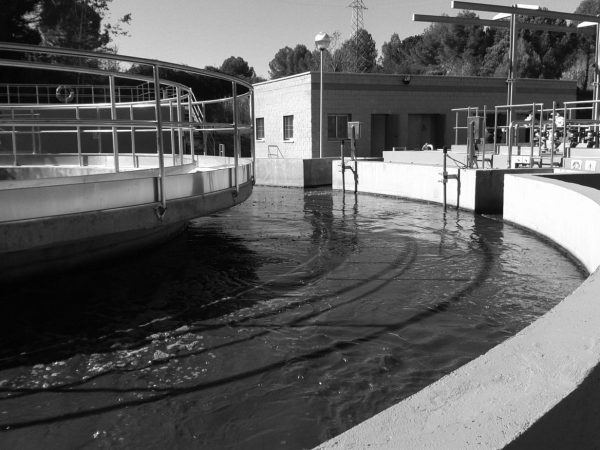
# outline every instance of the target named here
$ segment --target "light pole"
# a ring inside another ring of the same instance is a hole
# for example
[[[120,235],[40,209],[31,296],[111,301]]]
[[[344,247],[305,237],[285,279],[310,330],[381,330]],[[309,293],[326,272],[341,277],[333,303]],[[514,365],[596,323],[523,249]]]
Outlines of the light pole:
[[[315,36],[315,43],[320,52],[320,126],[319,157],[322,158],[323,156],[323,53],[329,46],[331,39],[327,33],[321,32]]]

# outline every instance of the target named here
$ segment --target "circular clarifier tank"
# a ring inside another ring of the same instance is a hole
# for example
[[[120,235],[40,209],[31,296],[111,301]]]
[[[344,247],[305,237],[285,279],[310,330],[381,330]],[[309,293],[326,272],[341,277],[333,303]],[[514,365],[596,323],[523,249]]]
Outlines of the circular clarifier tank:
[[[386,197],[348,194],[324,189],[306,190],[256,186],[249,201],[219,214],[193,221],[184,236],[158,248],[116,262],[7,290],[2,324],[3,340],[0,350],[0,428],[0,448],[28,448],[41,441],[48,446],[85,446],[94,441],[112,448],[311,448],[407,397],[505,340],[553,307],[583,281],[587,273],[558,248],[525,231],[503,223],[500,219],[454,210],[444,212],[440,206]]]

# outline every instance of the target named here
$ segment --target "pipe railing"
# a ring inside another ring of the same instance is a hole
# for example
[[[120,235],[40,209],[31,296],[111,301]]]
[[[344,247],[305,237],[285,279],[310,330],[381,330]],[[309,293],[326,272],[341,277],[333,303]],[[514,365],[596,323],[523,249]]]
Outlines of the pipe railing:
[[[511,168],[513,160],[512,156],[514,145],[520,145],[518,138],[519,129],[529,129],[529,137],[528,141],[529,155],[528,164],[531,168],[538,157],[541,167],[544,154],[548,153],[550,165],[554,167],[556,154],[560,154],[564,157],[569,157],[571,148],[583,143],[592,148],[600,148],[600,119],[593,118],[594,109],[598,106],[600,100],[566,101],[560,107],[555,101],[550,108],[544,107],[544,103],[535,103],[511,105],[499,105],[494,107],[494,124],[488,127],[487,116],[491,109],[469,106],[470,107],[452,109],[456,116],[454,130],[455,135],[454,140],[456,146],[460,144],[459,134],[466,130],[467,147],[469,143],[469,118],[483,114],[484,137],[489,140],[491,131],[493,138],[493,154],[499,154],[501,145],[506,145],[508,149],[508,164]],[[510,123],[504,123],[503,117],[507,118],[512,116]],[[587,116],[582,119],[581,114]],[[535,152],[539,148],[539,155]],[[521,155],[521,146],[518,153]]]
[[[51,94],[48,85],[33,86],[35,97],[27,98],[21,96],[20,87],[16,86],[17,100],[35,100],[25,104],[13,103],[14,88],[4,86],[5,98],[0,88],[0,101],[4,98],[5,102],[0,104],[0,137],[10,134],[14,166],[19,164],[18,137],[24,134],[32,134],[32,154],[40,153],[42,148],[34,143],[45,133],[76,133],[76,152],[81,165],[85,154],[83,139],[87,133],[94,133],[98,141],[98,151],[102,153],[102,133],[111,132],[115,171],[119,171],[120,133],[130,132],[131,154],[135,164],[137,150],[136,133],[153,130],[156,134],[156,146],[160,175],[159,193],[160,201],[159,215],[164,214],[166,207],[164,183],[165,132],[171,133],[171,151],[174,163],[184,164],[185,136],[189,136],[189,152],[194,161],[194,133],[220,132],[232,133],[236,192],[239,188],[238,170],[241,147],[240,135],[244,133],[253,134],[253,91],[250,83],[229,75],[186,66],[137,57],[81,51],[77,50],[0,42],[0,50],[34,55],[41,54],[119,61],[152,67],[152,77],[120,72],[112,68],[107,70],[77,65],[51,64],[28,60],[0,60],[0,65],[33,69],[75,72],[108,77],[108,99],[104,98],[102,103],[96,103],[98,89],[106,96],[105,86],[88,86],[90,103],[82,103],[83,96],[71,95],[78,86],[64,85],[65,103],[41,104],[41,91]],[[228,99],[197,101],[190,87],[160,78],[160,69],[168,69],[231,82],[232,96]],[[232,121],[223,123],[206,121],[206,105],[231,102]],[[145,119],[135,118],[135,112],[139,108],[155,109],[151,118]],[[248,100],[247,120],[240,120],[240,102]],[[142,81],[138,86],[119,86],[116,80],[121,79]],[[83,117],[85,110],[96,110],[96,118]],[[124,120],[118,113],[125,109],[130,118]],[[123,101],[124,95],[121,88],[129,92],[128,101]],[[238,94],[238,86],[244,87],[249,92]],[[168,108],[168,120],[164,120],[165,108]],[[104,111],[108,112],[110,118],[102,117]],[[254,163],[255,154],[251,148],[251,155]],[[30,111],[26,116],[21,115],[23,111]],[[59,117],[47,117],[53,113]]]

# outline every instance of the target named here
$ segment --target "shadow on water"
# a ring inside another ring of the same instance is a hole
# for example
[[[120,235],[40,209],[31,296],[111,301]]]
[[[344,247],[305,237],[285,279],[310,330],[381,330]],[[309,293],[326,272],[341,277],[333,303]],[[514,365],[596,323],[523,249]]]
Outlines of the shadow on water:
[[[103,268],[99,267],[28,286],[11,286],[2,320],[0,369],[50,362],[82,354],[107,353],[109,359],[116,349],[143,347],[151,336],[164,331],[172,343],[192,334],[199,344],[188,350],[184,344],[157,359],[152,356],[159,343],[149,349],[149,357],[137,364],[107,365],[99,372],[88,372],[85,377],[66,377],[47,386],[15,383],[0,385],[0,404],[5,408],[52,394],[66,398],[81,397],[79,407],[3,417],[0,430],[36,430],[35,426],[54,424],[157,403],[165,400],[199,398],[198,404],[203,406],[211,395],[220,398],[239,389],[243,396],[215,402],[213,410],[196,409],[197,414],[217,423],[222,415],[252,415],[254,394],[259,410],[279,407],[280,416],[309,399],[320,398],[315,390],[292,392],[267,403],[267,393],[255,387],[258,380],[277,379],[273,393],[286,377],[295,380],[290,386],[303,388],[296,373],[319,372],[324,380],[330,370],[341,370],[338,364],[343,355],[355,354],[361,363],[344,373],[348,386],[361,386],[361,375],[354,381],[353,372],[360,374],[367,360],[378,361],[379,354],[405,378],[403,392],[389,392],[390,399],[411,394],[466,359],[460,355],[440,367],[403,372],[406,351],[436,353],[440,336],[429,336],[466,311],[476,290],[478,295],[503,263],[500,253],[504,224],[455,212],[422,218],[423,205],[406,204],[404,210],[386,200],[350,201],[351,196],[333,199],[331,191],[309,191],[296,203],[290,202],[285,191],[276,191],[276,196],[255,199],[253,217],[231,214],[230,228],[223,226],[229,213],[209,219],[169,244]],[[228,354],[245,362],[211,374],[174,382],[146,383],[149,367],[187,367],[192,373],[206,361],[227,361]],[[354,419],[322,425],[316,420],[308,438],[295,431],[297,442],[315,443],[350,426]],[[424,279],[423,301],[411,304],[402,289],[409,290]],[[407,209],[419,212],[405,225],[395,219]],[[378,411],[377,394],[373,394],[365,415]],[[337,390],[323,401],[347,405],[339,400]],[[350,406],[360,392],[352,391],[346,401]],[[279,278],[269,278],[270,270],[279,266]],[[297,209],[276,215],[280,205]],[[383,349],[392,338],[398,351]],[[349,271],[357,276],[347,276],[343,283],[335,280]],[[92,402],[97,394],[107,395],[103,402]],[[290,430],[300,430],[294,414]],[[285,399],[294,400],[294,405],[277,406]],[[467,322],[465,334],[477,331]],[[420,344],[410,341],[410,335],[422,339]],[[446,271],[446,265],[465,265]],[[207,439],[213,439],[212,430],[206,430]],[[268,222],[273,228],[261,235]],[[428,288],[432,280],[444,282]],[[313,408],[310,417],[319,417]]]
[[[192,226],[182,235],[160,246],[91,267],[19,283],[0,286],[2,290],[3,313],[0,318],[0,370],[17,366],[41,364],[68,358],[73,355],[109,352],[115,349],[135,348],[145,344],[148,337],[158,332],[173,330],[191,323],[204,321],[250,307],[258,301],[283,293],[295,285],[308,283],[341,261],[318,262],[288,282],[259,279],[256,271],[265,265],[278,263],[276,256],[263,252],[257,255],[243,240],[228,233],[221,226],[210,223],[197,227]],[[332,248],[340,245],[331,239],[334,232],[332,191],[323,190],[314,195],[305,195],[304,212],[312,230],[310,254],[327,259]]]
[[[251,305],[252,298],[235,298],[236,292],[258,282],[254,269],[262,264],[260,257],[250,250],[239,240],[218,229],[211,228],[198,231],[190,230],[164,245],[99,266],[86,268],[66,274],[3,286],[3,313],[0,318],[0,370],[17,365],[42,363],[67,358],[74,354],[110,351],[117,344],[123,348],[140,346],[148,335],[166,329],[174,329],[192,320],[203,320],[229,313],[237,309]],[[234,297],[230,302],[213,302],[224,296]]]

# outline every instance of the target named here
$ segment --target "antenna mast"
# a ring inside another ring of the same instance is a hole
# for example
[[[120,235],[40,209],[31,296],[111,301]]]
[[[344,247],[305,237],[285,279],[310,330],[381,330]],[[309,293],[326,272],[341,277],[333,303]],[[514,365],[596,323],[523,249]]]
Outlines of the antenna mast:
[[[352,28],[355,51],[355,60],[354,62],[355,72],[365,72],[367,60],[365,53],[365,48],[366,44],[364,41],[364,36],[360,31],[364,28],[363,11],[367,9],[363,0],[353,0],[349,7],[353,9],[352,20]]]

